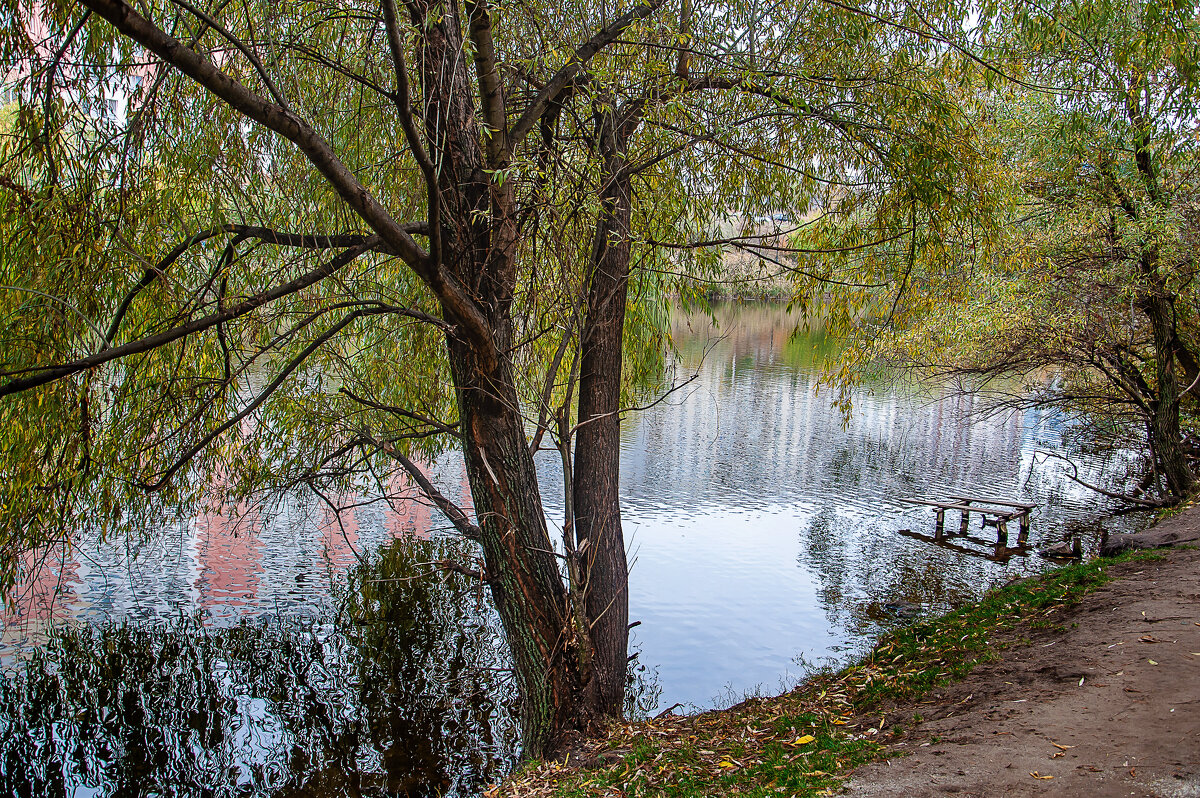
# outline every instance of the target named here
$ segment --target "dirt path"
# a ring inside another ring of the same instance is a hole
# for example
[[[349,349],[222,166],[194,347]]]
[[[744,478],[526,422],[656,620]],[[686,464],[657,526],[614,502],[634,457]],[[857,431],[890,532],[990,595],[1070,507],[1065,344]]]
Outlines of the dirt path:
[[[1116,578],[1069,609],[1053,611],[1047,619],[1061,628],[1028,633],[1029,643],[1006,650],[1001,661],[978,667],[966,680],[935,692],[918,702],[889,708],[886,727],[902,722],[908,729],[889,744],[894,756],[859,769],[847,785],[849,796],[934,796],[1159,796],[1200,798],[1200,549],[1187,547],[1162,550],[1162,561],[1124,563],[1110,571]],[[1155,534],[1200,542],[1200,507],[1156,526]]]

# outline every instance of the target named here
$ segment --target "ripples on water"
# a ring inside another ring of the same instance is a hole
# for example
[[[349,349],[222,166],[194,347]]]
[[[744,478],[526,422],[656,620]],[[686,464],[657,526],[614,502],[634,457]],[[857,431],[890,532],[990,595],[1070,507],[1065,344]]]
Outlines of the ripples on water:
[[[955,492],[1038,503],[1030,541],[1036,546],[1061,540],[1066,531],[1077,530],[1094,552],[1102,521],[1120,532],[1144,519],[1108,520],[1105,501],[1067,478],[1064,464],[1036,455],[1039,450],[1062,451],[1065,420],[1047,410],[988,416],[982,401],[947,389],[935,393],[881,382],[854,390],[852,417],[844,421],[828,388],[817,391],[819,363],[832,345],[818,336],[791,336],[795,323],[779,307],[729,306],[718,310],[719,329],[699,315],[676,320],[680,377],[698,370],[700,377],[665,406],[656,407],[628,425],[622,456],[623,518],[637,561],[631,576],[631,608],[644,662],[658,664],[663,702],[705,707],[731,703],[751,693],[791,687],[809,664],[845,660],[893,622],[886,605],[912,605],[923,614],[940,612],[974,599],[987,587],[1048,566],[1040,557],[1019,556],[999,563],[899,535],[901,528],[932,535],[933,511],[901,503],[902,498],[942,499]],[[1083,479],[1124,486],[1134,462],[1130,452],[1115,451],[1102,456],[1075,456]],[[972,536],[995,539],[973,518]],[[989,547],[969,546],[976,555],[991,554]],[[947,525],[957,527],[957,514],[947,512]]]
[[[423,503],[369,503],[335,518],[314,505],[286,496],[269,505],[182,521],[149,543],[88,546],[45,566],[22,593],[19,612],[6,614],[0,656],[11,668],[0,695],[0,785],[14,795],[219,794],[419,795],[470,794],[510,765],[516,742],[503,654],[483,595],[460,577],[423,578],[446,541],[418,542],[442,524]],[[845,659],[894,622],[886,607],[901,604],[929,614],[970,601],[991,585],[1047,566],[1035,556],[989,561],[984,545],[965,553],[906,537],[899,530],[932,531],[932,511],[899,500],[966,492],[1038,503],[1031,541],[1040,546],[1076,529],[1094,547],[1105,504],[1066,478],[1063,465],[1037,457],[1037,450],[1061,450],[1065,421],[1049,412],[983,417],[976,399],[880,384],[855,391],[853,413],[845,425],[829,391],[816,392],[816,364],[829,346],[818,337],[791,337],[793,321],[777,307],[721,308],[719,331],[699,317],[678,319],[676,375],[700,377],[656,408],[625,421],[622,461],[623,516],[632,556],[631,612],[642,665],[650,676],[639,697],[643,709],[674,704],[708,707],[792,686],[810,663]],[[1085,480],[1121,485],[1131,476],[1132,456],[1119,452],[1076,458]],[[544,459],[541,482],[553,526],[561,505],[561,481],[551,457]],[[439,483],[459,498],[466,490],[460,462],[448,457],[433,467]]]
[[[75,627],[55,633],[0,685],[0,792],[16,796],[165,795],[211,796],[259,794],[432,796],[474,794],[511,765],[517,741],[509,679],[489,608],[476,582],[439,572],[431,563],[451,555],[449,543],[399,540],[350,573],[346,590],[339,592],[339,616],[325,621],[265,618],[212,629],[199,619]]]

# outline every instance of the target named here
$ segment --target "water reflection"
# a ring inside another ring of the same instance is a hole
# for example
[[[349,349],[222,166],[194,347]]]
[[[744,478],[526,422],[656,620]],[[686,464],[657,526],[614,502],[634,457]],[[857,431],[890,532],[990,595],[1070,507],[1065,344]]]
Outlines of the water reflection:
[[[336,619],[254,622],[213,630],[189,619],[170,623],[62,628],[0,684],[0,792],[17,796],[165,795],[208,796],[256,794],[336,796],[382,795],[421,796],[472,794],[510,766],[517,739],[505,662],[479,585],[457,574],[443,574],[430,563],[451,555],[448,542],[397,541],[352,573]]]
[[[624,516],[637,558],[631,577],[631,607],[645,661],[658,664],[665,705],[679,701],[702,707],[735,701],[747,693],[790,686],[804,671],[796,663],[845,658],[898,618],[888,605],[930,614],[973,600],[988,586],[1047,566],[1039,557],[1017,557],[1000,563],[900,535],[902,529],[933,534],[933,511],[901,503],[904,498],[943,498],[952,494],[987,495],[1037,503],[1030,542],[1036,546],[1059,540],[1067,527],[1084,531],[1089,549],[1096,545],[1105,502],[1068,479],[1061,462],[1041,462],[1038,449],[1062,450],[1065,419],[1043,411],[987,417],[981,401],[947,389],[934,392],[882,382],[864,385],[853,392],[853,413],[845,425],[828,389],[817,390],[817,365],[833,344],[819,335],[792,336],[796,321],[781,308],[730,305],[717,309],[718,326],[699,314],[676,319],[680,374],[696,370],[700,377],[685,391],[627,424],[622,457]],[[1112,452],[1078,459],[1082,478],[1114,485],[1128,478],[1130,453]],[[991,543],[970,546],[977,555],[992,555]],[[995,539],[995,531],[975,529],[973,537]],[[1138,524],[1137,516],[1118,523]]]
[[[399,483],[382,496],[345,497],[349,509],[336,517],[320,503],[291,496],[180,521],[143,542],[90,543],[47,559],[3,623],[0,662],[27,658],[4,682],[0,702],[1,787],[16,795],[207,794],[428,795],[469,794],[510,763],[516,739],[508,709],[511,693],[483,592],[460,576],[430,578],[441,520]],[[1039,449],[1062,451],[1066,420],[1046,412],[980,417],[977,399],[874,382],[854,391],[854,413],[845,425],[829,391],[816,391],[817,366],[833,344],[819,336],[792,336],[795,320],[778,307],[736,305],[718,308],[719,327],[697,316],[676,319],[677,375],[699,374],[687,388],[624,424],[621,499],[632,558],[631,611],[644,679],[630,698],[643,711],[680,702],[697,707],[733,702],[749,692],[790,687],[809,663],[846,657],[889,625],[972,601],[986,586],[1047,566],[1035,556],[990,562],[986,544],[969,554],[900,533],[932,533],[933,513],[899,500],[978,493],[1038,503],[1030,543],[1042,546],[1074,528],[1093,547],[1105,504],[1067,478],[1063,463],[1039,459]],[[1120,451],[1076,458],[1083,479],[1116,487],[1129,477],[1133,457]],[[436,483],[461,503],[466,487],[460,460],[448,456],[431,466]],[[560,516],[562,482],[553,456],[538,464],[551,522]],[[50,635],[45,630],[65,620],[81,625]]]

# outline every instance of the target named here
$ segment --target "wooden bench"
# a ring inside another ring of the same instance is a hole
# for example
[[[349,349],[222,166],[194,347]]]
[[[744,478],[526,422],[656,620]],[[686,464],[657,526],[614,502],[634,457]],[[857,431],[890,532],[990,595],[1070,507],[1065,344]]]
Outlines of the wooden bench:
[[[1008,517],[998,522],[1002,524],[1009,520],[1017,519],[1019,524],[1018,545],[1025,546],[1030,528],[1030,514],[1033,509],[1038,508],[1037,504],[1018,502],[988,497],[980,497],[953,495],[949,497],[965,505],[976,504],[990,505],[1005,508],[1012,508],[1008,513]],[[1005,539],[1007,538],[1006,529],[1002,529],[998,524],[998,535],[1003,531]]]
[[[997,531],[997,546],[1008,546],[1008,532],[1007,525],[1009,521],[1018,520],[1020,527],[1018,542],[1018,547],[1025,547],[1028,535],[1030,511],[1038,505],[979,497],[954,495],[949,497],[949,501],[933,501],[921,499],[901,499],[904,503],[934,507],[936,516],[934,540],[941,540],[949,536],[945,533],[944,524],[946,511],[959,511],[961,515],[958,535],[966,538],[969,528],[969,517],[972,512],[978,513],[983,519],[985,524],[995,524]]]

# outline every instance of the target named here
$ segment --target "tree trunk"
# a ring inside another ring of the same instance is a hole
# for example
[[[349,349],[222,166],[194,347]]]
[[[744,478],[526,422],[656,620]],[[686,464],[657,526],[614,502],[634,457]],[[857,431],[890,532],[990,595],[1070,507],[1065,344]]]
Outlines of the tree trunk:
[[[592,252],[587,311],[581,338],[578,414],[579,428],[576,437],[574,495],[575,530],[581,553],[587,619],[591,633],[593,671],[590,689],[597,710],[606,716],[619,717],[623,709],[628,667],[628,569],[619,506],[620,406],[622,379],[622,352],[630,260],[631,179],[624,166],[629,131],[613,131],[611,119],[602,124],[601,151],[604,163],[600,210]]]
[[[572,733],[590,728],[594,712],[588,705],[571,635],[567,596],[545,523],[536,474],[507,361],[503,361],[502,375],[491,375],[487,385],[481,382],[473,351],[459,343],[451,342],[451,365],[458,398],[466,469],[479,527],[487,579],[512,655],[521,702],[521,724],[525,756],[539,757],[553,754]]]
[[[577,733],[593,730],[597,711],[587,688],[587,673],[580,666],[578,639],[573,635],[567,591],[548,532],[533,459],[529,449],[510,356],[514,327],[510,312],[516,276],[515,214],[510,188],[498,185],[487,175],[478,122],[459,23],[448,13],[437,17],[431,13],[413,19],[424,32],[423,83],[425,90],[424,123],[437,164],[437,201],[441,244],[437,267],[468,290],[486,318],[490,339],[487,353],[453,329],[447,335],[449,362],[457,400],[465,466],[475,510],[487,581],[511,651],[520,698],[523,751],[526,757],[551,756]],[[457,321],[445,306],[442,313],[452,325]]]
[[[1156,397],[1152,405],[1151,432],[1153,438],[1152,447],[1156,454],[1171,497],[1177,500],[1184,498],[1194,489],[1196,480],[1190,469],[1183,450],[1179,416],[1180,391],[1175,367],[1176,341],[1172,303],[1162,286],[1155,286],[1139,298],[1141,307],[1150,323],[1153,335],[1157,377]]]
[[[1143,251],[1139,260],[1139,268],[1148,285],[1137,299],[1151,326],[1154,342],[1154,352],[1157,370],[1157,397],[1152,406],[1151,430],[1154,448],[1172,499],[1181,501],[1195,488],[1196,480],[1189,467],[1183,449],[1179,418],[1180,391],[1175,366],[1177,353],[1180,348],[1175,324],[1174,297],[1160,271],[1159,252],[1152,244]],[[1131,92],[1127,95],[1127,115],[1133,129],[1134,157],[1136,168],[1150,201],[1161,210],[1167,205],[1159,185],[1147,118],[1139,105],[1138,94]],[[1139,215],[1131,203],[1126,202],[1126,211],[1135,221]]]

